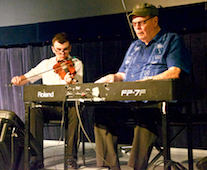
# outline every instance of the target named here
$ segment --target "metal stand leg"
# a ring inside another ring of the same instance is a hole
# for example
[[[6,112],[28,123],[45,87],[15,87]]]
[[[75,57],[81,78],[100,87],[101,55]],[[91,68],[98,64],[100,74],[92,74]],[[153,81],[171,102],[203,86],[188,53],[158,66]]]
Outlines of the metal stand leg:
[[[171,160],[170,155],[170,142],[168,133],[169,131],[169,120],[168,107],[168,103],[166,102],[162,102],[162,128],[163,140],[163,144],[164,150],[163,148],[164,164],[165,169],[169,170],[171,169],[170,167],[166,167],[166,164]],[[192,148],[193,150],[192,141],[192,113],[191,102],[189,102],[185,105],[187,109],[188,118],[187,123],[187,134],[188,152],[188,165],[189,170],[193,170],[193,157]]]
[[[85,138],[84,140],[84,135],[82,131],[81,130],[81,134],[82,146],[82,155],[83,165],[85,165],[85,140],[84,142]]]
[[[30,111],[31,103],[25,103],[25,130],[24,145],[24,170],[30,170],[30,163],[29,165],[30,157],[29,151],[30,149],[30,136],[29,138],[30,134],[29,136],[30,130]]]
[[[65,124],[64,122],[65,126],[65,140],[64,155],[64,170],[68,169],[67,168],[67,152],[68,148],[67,150],[68,146],[68,120],[69,122],[68,115],[68,103],[66,102],[64,106],[64,118],[65,122],[64,120]]]
[[[192,148],[193,150],[192,139],[192,109],[191,102],[188,102],[187,105],[187,112],[188,116],[187,127],[187,137],[188,143],[187,141],[188,145],[188,159],[189,163],[188,161],[189,170],[193,170],[193,155]]]
[[[80,129],[81,133],[82,149],[82,156],[83,164],[85,167],[85,141],[84,132],[82,131],[82,127],[81,130]],[[81,110],[81,116],[84,110],[85,106],[86,105],[81,105],[80,103],[80,109],[78,110]]]
[[[163,148],[164,164],[165,169],[164,167],[165,170],[167,162],[171,159],[170,156],[170,145],[168,133],[169,129],[169,122],[168,107],[167,102],[162,102],[162,127],[163,143]],[[170,166],[169,168],[168,166],[167,170],[171,170]]]

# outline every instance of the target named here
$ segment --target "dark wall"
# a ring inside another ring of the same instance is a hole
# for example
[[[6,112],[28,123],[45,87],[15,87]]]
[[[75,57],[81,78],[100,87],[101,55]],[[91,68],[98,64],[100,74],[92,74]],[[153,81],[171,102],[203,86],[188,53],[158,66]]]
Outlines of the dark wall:
[[[180,34],[184,34],[195,33],[206,31],[207,25],[207,12],[206,7],[207,3],[199,3],[197,4],[193,4],[189,5],[172,7],[160,9],[160,24],[163,25],[172,31],[176,32]]]
[[[125,39],[131,39],[131,34],[130,29],[127,21],[125,13],[116,14],[77,19],[49,22],[24,25],[8,27],[0,27],[0,46],[11,45],[33,44],[38,43],[46,42],[50,42],[53,36],[57,33],[62,31],[66,32],[70,35],[73,42],[79,42],[98,41],[101,39],[118,39],[116,38]],[[206,21],[206,3],[197,3],[199,4],[194,4],[174,7],[162,8],[159,9],[160,13],[160,24],[168,28],[173,31],[183,34],[195,32],[201,32],[206,31],[207,22]]]

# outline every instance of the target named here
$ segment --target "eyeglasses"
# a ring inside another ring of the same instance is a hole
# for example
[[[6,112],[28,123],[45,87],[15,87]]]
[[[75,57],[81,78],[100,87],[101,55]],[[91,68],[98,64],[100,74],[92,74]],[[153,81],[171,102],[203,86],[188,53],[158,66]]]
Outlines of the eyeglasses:
[[[147,23],[145,22],[152,18],[153,18],[155,17],[151,17],[143,21],[137,22],[132,22],[132,26],[135,27],[138,25],[140,27],[145,25]]]
[[[69,47],[68,47],[64,49],[57,48],[56,50],[54,47],[55,52],[59,53],[60,54],[64,53],[69,52]]]

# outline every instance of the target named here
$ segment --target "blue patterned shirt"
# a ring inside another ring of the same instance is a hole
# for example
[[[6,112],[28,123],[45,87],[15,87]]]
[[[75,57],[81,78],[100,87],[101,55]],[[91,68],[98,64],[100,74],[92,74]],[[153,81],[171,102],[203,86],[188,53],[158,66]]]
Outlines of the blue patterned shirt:
[[[143,41],[139,40],[132,42],[126,54],[122,64],[118,72],[124,72],[125,76],[124,81],[133,81],[142,79],[149,76],[153,76],[163,72],[169,68],[173,66],[178,67],[183,71],[190,74],[191,66],[191,57],[182,39],[175,33],[166,32],[165,30],[161,30],[152,40],[147,46]]]

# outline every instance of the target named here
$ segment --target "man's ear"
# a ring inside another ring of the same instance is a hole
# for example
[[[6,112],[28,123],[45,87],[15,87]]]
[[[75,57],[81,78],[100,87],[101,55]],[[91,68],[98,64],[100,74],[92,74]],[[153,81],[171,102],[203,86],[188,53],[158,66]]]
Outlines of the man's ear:
[[[157,25],[158,25],[158,17],[156,15],[153,19],[154,24]]]
[[[55,51],[56,52],[54,47],[52,45],[51,47],[52,51],[55,55]]]

